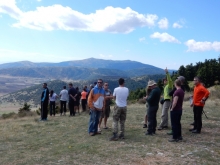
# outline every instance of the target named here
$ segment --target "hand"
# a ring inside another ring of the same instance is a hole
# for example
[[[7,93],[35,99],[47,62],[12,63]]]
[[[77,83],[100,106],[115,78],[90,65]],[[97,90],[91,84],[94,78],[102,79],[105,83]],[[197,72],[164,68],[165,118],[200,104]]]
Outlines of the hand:
[[[166,66],[165,72],[168,73],[168,70]]]
[[[190,107],[193,107],[193,104],[191,104]]]

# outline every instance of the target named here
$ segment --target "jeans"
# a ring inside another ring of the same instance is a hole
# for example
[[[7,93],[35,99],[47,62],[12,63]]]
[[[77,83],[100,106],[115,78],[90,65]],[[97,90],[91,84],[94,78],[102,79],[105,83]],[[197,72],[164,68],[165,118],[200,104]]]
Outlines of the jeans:
[[[62,115],[63,111],[63,109],[65,114],[66,112],[66,101],[62,101],[61,99],[60,104],[60,112]]]
[[[177,139],[182,136],[181,131],[181,122],[180,124],[182,114],[182,110],[172,110],[174,111],[170,111],[171,121],[173,135],[173,139]]]
[[[157,122],[156,117],[157,111],[159,107],[158,105],[156,106],[149,106],[147,111],[148,119],[148,133],[154,133],[156,132]]]
[[[94,110],[90,110],[90,116],[89,125],[88,132],[91,133],[97,133],[98,131],[98,125],[101,112],[101,111]]]
[[[199,132],[201,132],[202,124],[202,117],[203,107],[201,106],[194,106],[193,109],[195,111],[194,116],[195,114],[194,118],[195,120],[194,129],[195,129]]]
[[[52,116],[52,113],[55,117],[55,112],[56,114],[55,109],[55,101],[50,101],[50,116]]]

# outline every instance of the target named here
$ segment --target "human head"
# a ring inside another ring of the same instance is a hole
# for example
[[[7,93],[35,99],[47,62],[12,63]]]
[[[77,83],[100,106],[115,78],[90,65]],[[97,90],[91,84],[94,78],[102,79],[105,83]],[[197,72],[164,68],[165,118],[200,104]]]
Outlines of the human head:
[[[66,89],[66,86],[63,86],[63,89]]]
[[[90,84],[90,91],[93,87],[94,88],[93,84]],[[86,89],[86,88],[85,87],[85,89]]]
[[[98,87],[101,88],[103,84],[103,80],[102,79],[98,79],[97,84]]]
[[[52,96],[54,92],[52,89],[50,92],[50,96]]]
[[[79,91],[79,89],[80,88],[76,87],[76,91]]]
[[[149,80],[148,83],[148,88],[151,89],[155,88],[157,84],[156,83],[154,80]]]
[[[178,76],[177,79],[179,79],[181,81],[181,85],[183,85],[185,81],[185,77],[183,76]]]
[[[72,88],[73,86],[73,84],[71,83],[69,83],[69,88]]]
[[[120,85],[124,85],[125,81],[123,78],[121,78],[118,80],[119,84]]]
[[[108,88],[108,83],[106,81],[104,84],[104,89],[107,90]]]
[[[200,83],[201,82],[201,78],[199,76],[195,76],[197,77],[194,77],[194,85],[196,85]]]
[[[182,81],[181,83],[180,79],[176,79],[174,83],[174,84],[176,88],[181,87]]]
[[[43,83],[43,88],[46,88],[47,87],[47,83]]]

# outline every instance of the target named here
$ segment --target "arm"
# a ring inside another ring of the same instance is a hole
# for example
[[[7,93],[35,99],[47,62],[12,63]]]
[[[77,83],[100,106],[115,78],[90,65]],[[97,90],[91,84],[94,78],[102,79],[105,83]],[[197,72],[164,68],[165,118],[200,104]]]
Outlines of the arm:
[[[93,90],[91,90],[88,97],[88,104],[90,108],[90,109],[94,109],[93,102]]]
[[[202,90],[204,91],[204,95],[201,101],[204,105],[205,103],[205,102],[209,96],[210,93],[204,86]]]
[[[178,96],[176,96],[173,98],[173,102],[171,111],[174,109],[176,105],[178,100]]]

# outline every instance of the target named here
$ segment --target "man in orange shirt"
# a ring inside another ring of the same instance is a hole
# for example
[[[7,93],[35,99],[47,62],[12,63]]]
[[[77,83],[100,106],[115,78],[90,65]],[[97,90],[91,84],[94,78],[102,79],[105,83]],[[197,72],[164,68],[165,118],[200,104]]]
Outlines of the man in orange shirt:
[[[207,98],[208,97],[210,92],[202,85],[200,77],[196,76],[194,79],[194,86],[195,84],[193,96],[193,101],[191,105],[191,108],[193,105],[194,117],[195,121],[194,128],[192,129],[189,130],[193,132],[191,133],[199,133],[201,132],[202,124],[202,116],[203,108],[205,104],[205,102]]]

